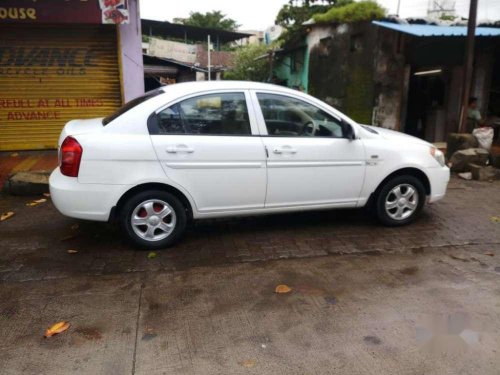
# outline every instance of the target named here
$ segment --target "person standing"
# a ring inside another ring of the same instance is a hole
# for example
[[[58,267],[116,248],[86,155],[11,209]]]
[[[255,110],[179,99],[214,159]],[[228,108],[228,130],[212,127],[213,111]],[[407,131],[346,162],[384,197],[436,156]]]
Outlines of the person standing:
[[[483,121],[480,112],[478,108],[478,99],[475,97],[470,97],[468,102],[467,119],[467,132],[471,134],[473,130],[481,125]]]

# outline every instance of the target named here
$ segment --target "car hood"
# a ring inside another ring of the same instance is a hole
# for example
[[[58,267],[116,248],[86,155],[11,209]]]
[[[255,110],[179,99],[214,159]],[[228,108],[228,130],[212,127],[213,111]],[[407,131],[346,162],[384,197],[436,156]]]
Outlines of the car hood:
[[[93,119],[82,119],[69,121],[64,127],[61,133],[59,140],[59,145],[61,145],[63,140],[68,136],[71,136],[83,134],[90,133],[102,130],[103,126],[102,122],[103,118],[95,118]]]
[[[428,142],[421,139],[401,132],[374,126],[366,125],[362,125],[374,130],[376,132],[382,137],[386,139],[391,140],[406,142],[410,142],[414,143],[429,146],[433,146]]]

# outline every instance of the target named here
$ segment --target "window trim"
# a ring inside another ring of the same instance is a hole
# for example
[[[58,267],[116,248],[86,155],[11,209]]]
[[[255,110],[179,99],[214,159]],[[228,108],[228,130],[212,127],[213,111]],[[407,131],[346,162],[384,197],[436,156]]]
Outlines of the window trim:
[[[186,100],[203,96],[221,94],[244,94],[250,125],[250,134],[186,134],[188,133],[180,134],[170,134],[174,136],[207,136],[212,137],[216,136],[221,137],[245,137],[260,136],[259,128],[257,119],[255,115],[255,111],[249,90],[243,89],[226,89],[220,90],[210,90],[193,93],[174,99],[163,105],[148,116],[147,124],[148,130],[150,135],[155,135],[168,136],[168,134],[160,134],[157,122],[156,123],[157,118],[156,115],[166,109],[176,104],[178,104]]]
[[[268,94],[275,95],[297,100],[302,101],[324,111],[325,112],[341,123],[344,123],[351,127],[354,133],[356,140],[357,138],[357,134],[356,127],[349,121],[338,115],[321,103],[321,105],[300,95],[294,95],[272,90],[250,90],[250,94],[253,102],[256,108],[255,110],[258,121],[259,130],[262,137],[285,138],[310,138],[345,139],[349,139],[345,137],[340,138],[329,136],[318,136],[312,137],[303,135],[295,136],[278,135],[268,134],[266,123],[258,98],[257,94]]]

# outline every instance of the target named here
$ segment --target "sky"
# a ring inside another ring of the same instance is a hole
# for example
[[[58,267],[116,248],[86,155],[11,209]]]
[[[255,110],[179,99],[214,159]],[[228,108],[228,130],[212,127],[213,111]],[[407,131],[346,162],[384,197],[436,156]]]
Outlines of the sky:
[[[241,25],[240,30],[263,30],[272,25],[278,12],[282,5],[288,2],[287,0],[252,0],[246,1],[238,0],[145,0],[140,0],[141,18],[165,21],[171,21],[175,17],[183,18],[188,17],[190,12],[196,11],[201,12],[220,10],[230,18],[234,19]],[[435,0],[400,0],[400,15],[404,17],[425,16],[429,2]],[[479,0],[478,20],[500,20],[500,0]],[[448,0],[448,2],[455,3],[458,14],[467,18],[470,0]],[[377,0],[380,4],[388,10],[390,14],[396,14],[398,0]]]

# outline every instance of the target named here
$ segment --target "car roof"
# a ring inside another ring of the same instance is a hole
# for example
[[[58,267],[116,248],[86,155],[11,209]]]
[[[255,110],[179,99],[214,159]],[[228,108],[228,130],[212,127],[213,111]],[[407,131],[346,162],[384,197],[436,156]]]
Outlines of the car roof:
[[[196,81],[180,83],[173,85],[164,86],[160,88],[163,92],[168,93],[174,90],[177,92],[181,92],[184,94],[195,93],[200,91],[215,90],[269,90],[293,93],[297,93],[298,91],[281,86],[267,83],[248,81],[215,80],[217,81]]]

